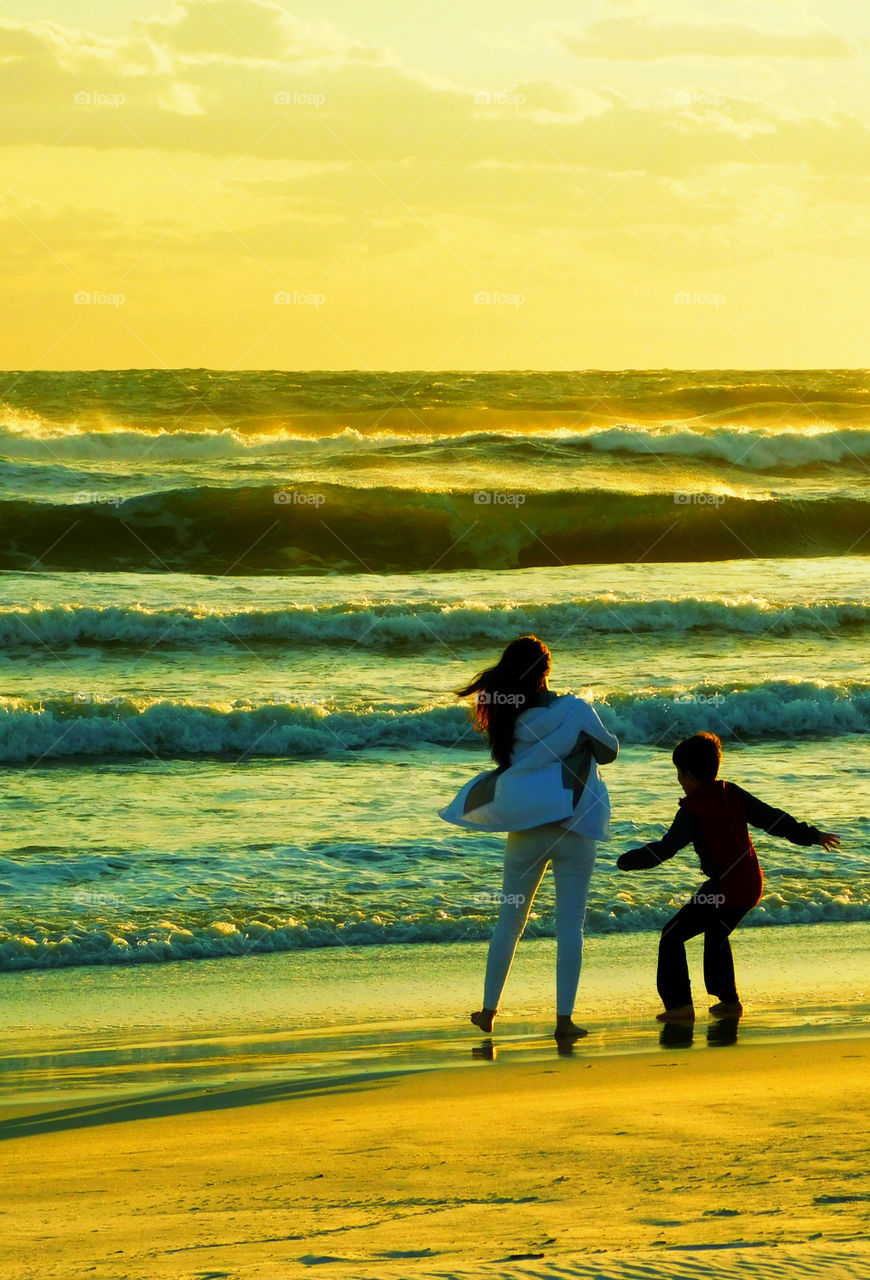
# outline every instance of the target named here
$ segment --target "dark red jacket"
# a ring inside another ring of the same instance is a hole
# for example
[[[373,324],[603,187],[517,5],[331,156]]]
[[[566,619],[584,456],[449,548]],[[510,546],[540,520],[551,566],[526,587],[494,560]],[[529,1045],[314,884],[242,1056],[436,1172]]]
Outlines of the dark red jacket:
[[[680,808],[669,830],[661,840],[627,851],[617,860],[621,870],[631,870],[652,867],[668,859],[691,841],[700,860],[702,869],[711,882],[710,890],[724,894],[724,907],[748,910],[760,901],[763,885],[763,876],[748,828],[749,824],[804,847],[817,843],[820,832],[816,827],[798,821],[784,811],[771,807],[735,784],[718,781],[701,784],[679,802]]]
[[[748,828],[746,809],[740,790],[725,782],[716,781],[700,785],[680,801],[680,806],[695,816],[699,830],[692,840],[706,876],[716,882],[725,900],[722,906],[749,909],[759,903],[763,888],[763,875]]]

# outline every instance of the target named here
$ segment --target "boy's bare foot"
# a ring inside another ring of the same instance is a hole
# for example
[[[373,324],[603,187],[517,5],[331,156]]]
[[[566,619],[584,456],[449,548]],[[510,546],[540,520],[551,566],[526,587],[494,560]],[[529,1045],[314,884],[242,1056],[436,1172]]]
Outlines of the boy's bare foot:
[[[471,1013],[470,1018],[471,1022],[484,1032],[491,1033],[497,1010],[483,1008],[482,1010]]]
[[[718,1002],[709,1008],[709,1012],[712,1016],[718,1018],[739,1017],[743,1012],[743,1005],[738,1001],[734,1002]]]
[[[587,1030],[577,1025],[570,1016],[557,1015],[557,1022],[554,1034],[556,1039],[575,1040],[584,1037],[588,1034]]]
[[[678,1006],[668,1009],[657,1015],[657,1021],[662,1022],[687,1022],[694,1021],[695,1017],[695,1010],[692,1004]]]

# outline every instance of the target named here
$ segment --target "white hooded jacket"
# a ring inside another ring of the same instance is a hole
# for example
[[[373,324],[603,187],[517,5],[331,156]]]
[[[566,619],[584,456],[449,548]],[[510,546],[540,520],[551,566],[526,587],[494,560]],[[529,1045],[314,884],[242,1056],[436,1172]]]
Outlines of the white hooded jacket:
[[[519,831],[553,821],[594,840],[609,839],[610,800],[598,766],[615,760],[619,749],[616,737],[605,728],[591,704],[572,694],[557,696],[549,705],[529,708],[516,718],[510,766],[482,772],[462,787],[451,803],[439,811],[442,818],[453,824],[481,831]]]

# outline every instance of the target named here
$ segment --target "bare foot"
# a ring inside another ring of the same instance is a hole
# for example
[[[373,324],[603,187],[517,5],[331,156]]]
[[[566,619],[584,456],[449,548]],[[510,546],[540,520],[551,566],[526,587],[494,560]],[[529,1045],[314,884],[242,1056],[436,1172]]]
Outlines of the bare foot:
[[[694,1005],[688,1004],[689,1005],[677,1006],[666,1010],[657,1016],[657,1021],[662,1022],[687,1022],[694,1021],[695,1017]]]
[[[587,1030],[575,1024],[570,1016],[557,1015],[557,1024],[553,1035],[558,1039],[566,1039],[575,1040],[584,1037],[588,1034]]]
[[[735,1002],[719,1002],[710,1007],[709,1012],[713,1017],[720,1018],[738,1017],[742,1015],[743,1011],[743,1007],[739,1000]]]
[[[482,1010],[471,1013],[470,1018],[471,1022],[484,1032],[491,1033],[497,1010],[483,1008]]]

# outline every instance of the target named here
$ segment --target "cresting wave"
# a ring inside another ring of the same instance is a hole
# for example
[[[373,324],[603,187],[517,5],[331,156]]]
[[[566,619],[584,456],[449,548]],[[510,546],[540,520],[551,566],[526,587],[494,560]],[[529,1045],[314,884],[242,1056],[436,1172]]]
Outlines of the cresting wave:
[[[479,605],[466,602],[373,602],[314,605],[293,604],[281,609],[220,612],[181,606],[156,610],[143,605],[93,607],[72,604],[51,607],[35,605],[27,609],[0,609],[0,645],[7,648],[56,650],[75,645],[120,646],[201,650],[256,643],[304,647],[312,643],[413,650],[433,643],[504,643],[518,633],[555,634],[581,637],[584,633],[677,635],[706,630],[752,636],[829,633],[842,628],[857,632],[870,626],[870,601],[832,601],[815,604],[781,604],[762,599],[667,598],[638,601],[607,595],[539,605],[504,603]]]
[[[82,693],[38,702],[7,698],[0,700],[0,761],[11,763],[85,756],[106,758],[220,756],[331,758],[378,748],[483,745],[462,706],[356,708],[329,703],[205,704],[167,700],[137,701],[123,697]],[[612,695],[598,705],[603,720],[625,745],[658,745],[671,743],[704,727],[727,739],[784,736],[791,738],[865,734],[870,732],[870,684],[768,681],[748,688],[729,689],[706,686],[693,690]]]
[[[173,908],[164,916],[141,912],[134,921],[129,910],[117,911],[115,894],[110,889],[79,892],[79,903],[93,902],[94,906],[78,905],[76,923],[57,927],[5,920],[0,922],[0,971],[95,965],[132,965],[343,946],[456,942],[488,939],[494,922],[494,908],[422,908],[415,901],[371,914],[325,907],[286,907],[277,912],[272,905],[220,913],[213,918]],[[757,927],[826,922],[848,922],[870,920],[870,901],[860,887],[838,892],[803,882],[789,897],[776,890],[769,892],[742,927]],[[586,934],[633,933],[660,929],[675,909],[667,892],[645,903],[630,904],[615,894],[603,897],[594,882],[586,919]],[[528,936],[553,937],[554,919],[546,913],[530,925]]]
[[[862,467],[870,457],[870,430],[823,428],[786,429],[715,426],[699,431],[675,424],[646,426],[629,423],[580,431],[544,425],[534,431],[484,429],[445,434],[406,434],[385,430],[365,432],[351,426],[315,436],[281,428],[270,432],[244,433],[230,427],[190,430],[62,427],[49,423],[25,421],[0,425],[0,457],[19,462],[77,464],[85,462],[148,465],[262,459],[279,465],[308,458],[315,462],[332,454],[353,453],[358,464],[369,453],[375,462],[387,452],[421,461],[442,459],[445,454],[463,463],[578,460],[589,455],[605,455],[696,459],[752,470],[794,470],[834,464]]]
[[[0,569],[161,571],[247,574],[346,571],[378,572],[512,568],[564,564],[715,560],[754,557],[842,555],[859,553],[870,527],[870,502],[853,497],[749,499],[692,487],[657,495],[599,490],[501,493],[487,489],[439,492],[312,483],[300,486],[196,487],[149,494],[114,503],[63,504],[10,501],[0,504]]]

